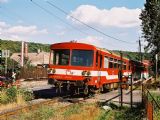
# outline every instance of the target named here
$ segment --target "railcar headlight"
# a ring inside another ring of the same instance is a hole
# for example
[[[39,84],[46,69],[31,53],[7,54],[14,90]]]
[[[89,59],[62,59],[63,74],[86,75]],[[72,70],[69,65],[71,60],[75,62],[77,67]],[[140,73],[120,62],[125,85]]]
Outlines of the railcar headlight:
[[[55,69],[49,68],[48,67],[47,73],[49,74],[53,74],[57,71]]]
[[[90,76],[91,74],[91,72],[89,71],[87,71],[87,76]]]
[[[84,76],[90,76],[91,74],[91,72],[89,71],[83,71],[82,74]]]
[[[48,74],[51,74],[52,73],[52,69],[50,68],[48,68],[47,71]]]
[[[57,72],[56,71],[55,69],[52,69],[52,72],[53,74]]]
[[[83,71],[82,74],[84,76],[85,76],[87,71]]]

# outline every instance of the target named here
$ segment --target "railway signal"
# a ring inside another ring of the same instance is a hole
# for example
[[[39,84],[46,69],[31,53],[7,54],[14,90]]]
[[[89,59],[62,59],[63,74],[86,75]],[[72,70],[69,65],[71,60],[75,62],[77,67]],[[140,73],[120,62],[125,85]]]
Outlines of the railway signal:
[[[5,65],[5,60],[3,58],[2,54],[2,50],[0,50],[0,65]]]
[[[5,67],[5,74],[7,74],[7,58],[10,57],[10,50],[2,50],[0,51],[0,55],[1,59],[0,57],[1,61],[1,65],[4,65]],[[4,58],[4,59],[3,60],[3,58]]]

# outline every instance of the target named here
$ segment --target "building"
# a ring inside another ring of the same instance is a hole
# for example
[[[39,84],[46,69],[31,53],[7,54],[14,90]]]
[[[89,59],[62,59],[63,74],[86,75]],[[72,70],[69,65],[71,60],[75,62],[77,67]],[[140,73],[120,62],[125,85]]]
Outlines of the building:
[[[45,65],[49,63],[49,57],[50,53],[46,52],[41,51],[43,52],[32,53],[28,53],[27,55],[28,57],[27,58],[31,65],[35,66],[40,65],[44,65],[45,63]],[[13,53],[11,57],[11,59],[12,59],[19,63],[20,65],[21,59],[21,53]]]

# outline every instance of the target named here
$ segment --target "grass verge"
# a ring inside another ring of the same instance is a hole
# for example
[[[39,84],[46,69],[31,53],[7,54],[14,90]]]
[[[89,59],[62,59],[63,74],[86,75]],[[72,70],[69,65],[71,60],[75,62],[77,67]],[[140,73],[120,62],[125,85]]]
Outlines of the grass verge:
[[[3,88],[0,92],[0,111],[13,108],[19,106],[26,105],[26,102],[32,100],[33,98],[33,94],[30,92],[24,89],[18,89],[14,87],[9,87],[11,88]]]
[[[119,108],[115,105],[113,104],[111,105],[112,109],[113,110],[107,111],[105,111],[102,107],[95,103],[83,103],[79,104],[76,104],[70,105],[66,107],[59,107],[59,105],[55,106],[56,105],[50,106],[43,106],[36,110],[26,113],[24,113],[17,117],[18,118],[21,120],[142,120],[143,116],[142,115],[142,109],[144,109],[140,106],[139,106],[136,108],[131,109],[127,107]],[[17,120],[15,119],[11,118],[13,119],[11,120]]]

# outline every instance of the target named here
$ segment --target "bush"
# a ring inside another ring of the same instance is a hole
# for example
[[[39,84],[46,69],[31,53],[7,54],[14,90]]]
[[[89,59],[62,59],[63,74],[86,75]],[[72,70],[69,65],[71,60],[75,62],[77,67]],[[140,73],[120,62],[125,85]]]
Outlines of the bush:
[[[17,89],[13,87],[6,89],[2,89],[0,93],[0,104],[5,104],[13,102],[15,102],[17,97]]]
[[[8,102],[8,97],[6,93],[7,92],[3,90],[3,91],[0,92],[0,104],[7,104]]]
[[[33,99],[33,93],[24,89],[18,89],[15,87],[10,87],[12,88],[2,89],[0,92],[0,104],[6,104],[10,103],[17,102],[19,98],[17,97],[22,96],[22,99],[25,101],[29,101]]]
[[[9,101],[7,102],[16,102],[17,98],[17,89],[15,87],[11,87],[7,89],[6,93],[8,97]]]
[[[19,92],[18,93],[23,96],[23,97],[25,101],[29,101],[33,99],[34,97],[32,92],[24,89],[19,89]]]

